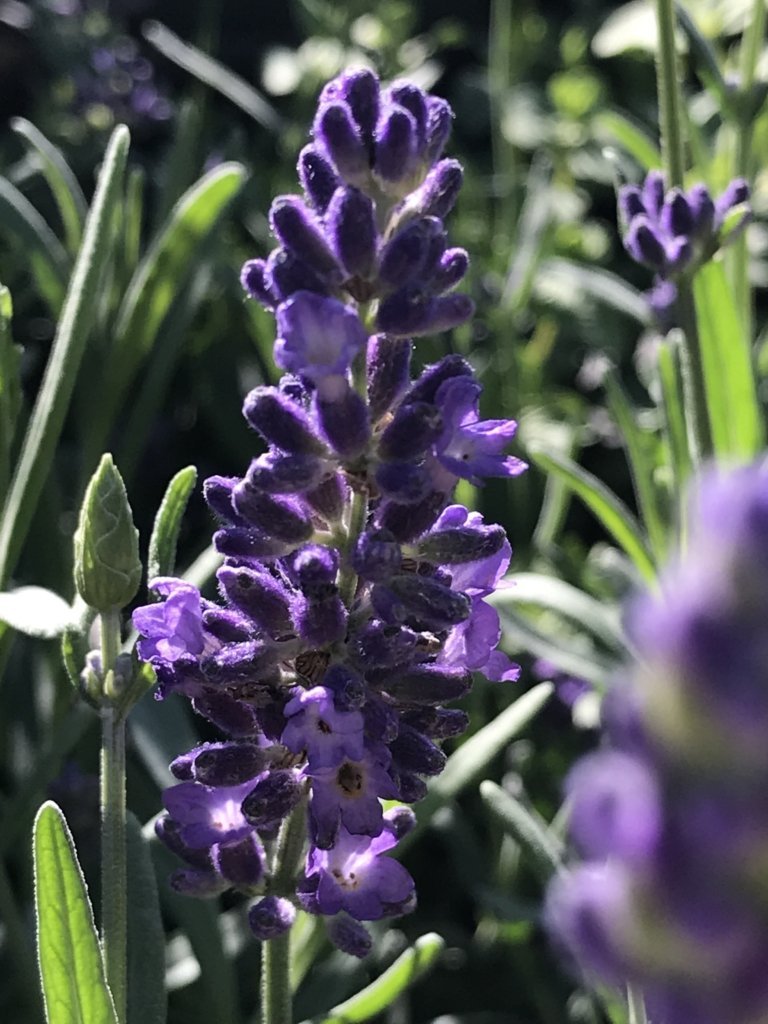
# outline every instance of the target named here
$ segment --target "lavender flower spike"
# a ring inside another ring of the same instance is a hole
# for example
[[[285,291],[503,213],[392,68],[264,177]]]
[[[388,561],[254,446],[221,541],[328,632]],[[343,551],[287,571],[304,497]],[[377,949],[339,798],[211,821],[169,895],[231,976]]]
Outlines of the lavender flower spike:
[[[368,69],[344,73],[324,88],[314,122],[314,139],[299,155],[300,196],[281,196],[270,210],[276,248],[247,262],[241,279],[248,296],[275,313],[274,361],[285,373],[276,387],[258,387],[245,398],[243,413],[266,447],[240,477],[213,476],[205,482],[205,498],[220,523],[213,542],[224,559],[215,603],[181,580],[155,580],[151,586],[163,600],[135,611],[140,654],[156,668],[162,692],[181,691],[224,738],[177,757],[171,767],[179,782],[167,790],[158,836],[186,865],[173,876],[177,890],[207,898],[230,887],[256,899],[247,917],[253,934],[269,942],[290,930],[298,907],[323,918],[330,941],[355,957],[371,950],[364,923],[405,913],[415,906],[414,879],[389,853],[415,820],[404,805],[385,812],[381,801],[416,802],[446,763],[439,742],[460,735],[468,723],[465,713],[445,706],[468,693],[474,671],[494,680],[514,681],[520,671],[498,648],[500,619],[487,600],[512,556],[504,531],[451,501],[457,480],[517,475],[525,465],[505,452],[516,430],[513,420],[479,420],[480,384],[466,359],[449,355],[411,381],[412,336],[450,328],[471,316],[472,299],[454,290],[466,273],[468,256],[450,245],[443,222],[462,182],[458,163],[441,159],[452,117],[448,104],[403,81],[384,88]],[[296,827],[304,831],[306,856],[286,865],[282,838]]]
[[[604,725],[611,745],[577,763],[566,783],[571,811],[571,834],[586,862],[557,878],[548,892],[546,917],[555,940],[577,964],[601,982],[622,987],[629,981],[643,991],[650,1019],[657,1023],[751,1024],[768,1019],[768,987],[763,966],[768,952],[763,866],[768,848],[768,756],[764,740],[768,726],[768,692],[765,685],[768,585],[762,568],[768,564],[768,474],[762,464],[725,473],[712,470],[699,481],[691,517],[687,552],[665,570],[658,593],[641,597],[630,610],[630,633],[639,658],[624,680],[616,683],[604,701]]]

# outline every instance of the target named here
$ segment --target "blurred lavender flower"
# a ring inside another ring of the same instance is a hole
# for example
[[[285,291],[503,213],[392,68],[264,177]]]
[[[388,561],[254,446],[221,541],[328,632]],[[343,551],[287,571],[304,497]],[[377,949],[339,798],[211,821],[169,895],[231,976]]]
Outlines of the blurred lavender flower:
[[[548,894],[547,916],[553,936],[587,972],[613,985],[631,982],[643,989],[650,1017],[657,1024],[717,1024],[756,1024],[768,1016],[768,988],[764,968],[768,939],[768,903],[763,872],[768,850],[768,755],[764,737],[768,728],[767,643],[768,586],[763,568],[768,562],[768,471],[761,464],[726,473],[710,472],[699,484],[687,552],[664,575],[659,595],[642,597],[632,610],[630,626],[640,659],[628,679],[616,684],[605,699],[603,720],[610,747],[583,759],[566,782],[571,812],[571,835],[587,862],[555,879]]]
[[[504,451],[515,431],[513,421],[479,419],[480,385],[464,358],[449,355],[410,380],[412,336],[460,324],[472,314],[471,300],[451,293],[468,269],[465,251],[449,247],[441,219],[452,207],[462,178],[458,163],[440,159],[453,116],[447,104],[404,82],[383,89],[370,70],[347,72],[325,87],[314,124],[314,141],[301,152],[298,171],[305,195],[278,197],[269,218],[279,246],[265,259],[250,260],[241,271],[244,289],[277,316],[276,362],[286,373],[276,387],[258,387],[246,397],[243,414],[268,447],[241,477],[211,477],[205,483],[205,497],[221,524],[213,539],[225,562],[218,572],[220,603],[208,601],[186,582],[161,578],[150,585],[164,601],[135,611],[139,653],[157,669],[160,696],[177,690],[231,739],[184,754],[170,766],[180,783],[167,791],[158,834],[188,865],[173,877],[178,890],[207,897],[232,886],[259,898],[249,915],[254,935],[266,941],[290,928],[297,905],[325,918],[331,941],[352,955],[365,955],[372,942],[361,922],[408,912],[415,904],[413,879],[389,854],[414,821],[404,807],[383,812],[382,800],[416,802],[446,763],[439,741],[463,733],[468,718],[444,705],[467,694],[475,670],[496,681],[515,681],[520,670],[499,650],[499,615],[486,601],[507,568],[512,552],[503,530],[451,501],[457,480],[516,475],[526,467]],[[277,889],[271,861],[275,838],[295,809],[306,823],[309,852],[291,891]]]
[[[618,201],[624,246],[632,258],[655,272],[654,286],[647,294],[649,305],[661,329],[666,330],[675,325],[674,310],[677,293],[673,282],[683,274],[690,274],[714,255],[717,250],[733,241],[745,228],[751,216],[748,204],[750,192],[747,182],[736,178],[720,197],[714,200],[704,183],[695,185],[685,192],[678,188],[666,190],[664,176],[660,171],[652,170],[647,175],[642,187],[627,185],[619,188]]]

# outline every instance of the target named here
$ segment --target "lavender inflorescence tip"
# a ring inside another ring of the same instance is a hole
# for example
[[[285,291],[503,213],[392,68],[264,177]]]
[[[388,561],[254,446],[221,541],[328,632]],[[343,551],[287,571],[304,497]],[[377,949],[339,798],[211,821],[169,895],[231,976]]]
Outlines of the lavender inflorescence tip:
[[[417,802],[446,761],[439,742],[466,729],[467,715],[445,705],[467,693],[475,670],[496,681],[515,681],[520,671],[499,649],[499,615],[486,600],[508,567],[512,551],[503,530],[451,500],[457,481],[516,476],[526,466],[505,451],[515,432],[515,422],[479,418],[480,385],[465,359],[449,355],[411,379],[412,337],[460,324],[473,312],[470,298],[453,292],[469,264],[464,250],[449,247],[442,219],[457,199],[461,166],[442,157],[452,117],[448,104],[405,82],[384,88],[369,70],[344,73],[323,90],[310,144],[301,151],[298,168],[304,195],[278,197],[269,218],[279,246],[265,259],[249,260],[241,276],[246,293],[276,314],[275,362],[285,373],[276,387],[258,387],[245,398],[244,415],[267,447],[242,477],[211,477],[204,493],[220,524],[213,541],[225,561],[218,573],[220,601],[207,601],[191,583],[163,577],[150,584],[159,601],[134,612],[140,655],[156,667],[159,697],[179,691],[229,739],[200,747],[172,763],[178,784],[167,790],[158,836],[187,863],[172,882],[181,891],[208,897],[231,887],[257,898],[249,918],[254,935],[266,941],[290,929],[297,907],[325,918],[332,942],[356,956],[371,949],[363,922],[408,912],[415,904],[414,880],[388,853],[413,826],[413,814],[401,805],[385,811],[382,801]],[[291,887],[271,872],[275,837],[294,810],[305,815],[309,852]]]
[[[603,703],[603,727],[609,744],[576,764],[567,781],[571,836],[584,861],[559,875],[550,887],[545,914],[554,938],[591,977],[612,985],[634,984],[644,995],[650,1020],[662,1024],[754,1024],[768,1017],[768,985],[764,969],[768,939],[768,907],[764,870],[768,848],[768,757],[765,738],[768,727],[768,692],[765,685],[768,590],[762,569],[768,562],[768,473],[764,464],[727,472],[711,470],[699,483],[686,553],[662,575],[660,592],[638,599],[630,609],[629,630],[639,657],[634,668],[608,691]]]

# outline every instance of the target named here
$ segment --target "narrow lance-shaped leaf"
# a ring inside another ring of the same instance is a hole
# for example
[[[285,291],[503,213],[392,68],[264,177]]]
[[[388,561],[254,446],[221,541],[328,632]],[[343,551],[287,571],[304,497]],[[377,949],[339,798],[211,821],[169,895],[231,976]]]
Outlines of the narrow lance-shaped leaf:
[[[165,937],[160,908],[156,878],[148,843],[143,837],[141,825],[133,814],[128,812],[126,826],[128,878],[128,1021],[137,1024],[165,1024],[167,996],[165,988]]]
[[[88,211],[87,203],[75,175],[60,150],[48,140],[38,128],[24,118],[18,117],[11,120],[11,128],[17,134],[22,137],[40,161],[41,169],[56,202],[62,222],[68,250],[73,255],[77,252],[82,236],[83,224]]]
[[[20,377],[21,347],[14,345],[11,332],[12,303],[10,293],[7,288],[0,286],[0,494],[6,493],[10,477],[11,453],[22,403]]]
[[[67,824],[59,808],[53,802],[47,802],[39,809],[34,826],[34,849],[35,898],[39,963],[48,1024],[118,1024],[105,976],[100,946],[84,881]]]
[[[49,639],[61,635],[67,629],[75,625],[75,612],[67,602],[53,591],[38,586],[26,586],[11,591],[0,593],[0,620],[16,630],[29,636]]]
[[[109,227],[120,199],[123,174],[129,145],[129,132],[124,126],[118,126],[111,137],[100,173],[92,207],[88,216],[83,241],[68,289],[42,385],[29,423],[20,458],[3,511],[0,527],[0,587],[14,569],[52,462],[94,317],[99,281],[110,254],[111,234]]]
[[[391,966],[379,977],[354,996],[333,1008],[329,1013],[312,1019],[312,1024],[361,1024],[386,1010],[407,989],[433,968],[445,945],[443,938],[435,933],[429,933],[418,939],[413,946],[403,952]]]
[[[155,519],[149,545],[147,572],[148,582],[159,576],[170,575],[174,569],[177,543],[183,516],[197,479],[197,469],[193,466],[189,466],[177,473],[170,481]]]
[[[648,549],[647,542],[636,519],[619,498],[596,477],[562,455],[552,452],[546,453],[539,449],[529,448],[530,455],[541,469],[556,475],[565,482],[593,513],[629,556],[642,577],[651,583],[655,580],[656,574],[653,561]]]
[[[532,863],[544,881],[561,868],[563,861],[563,853],[562,844],[558,838],[549,832],[544,824],[518,800],[514,798],[495,783],[485,779],[480,786],[480,794],[491,815],[512,838],[521,845],[531,859]]]
[[[14,238],[22,248],[39,290],[53,315],[57,315],[64,295],[70,265],[67,253],[55,234],[42,216],[23,194],[6,178],[0,177],[0,227],[5,235]]]

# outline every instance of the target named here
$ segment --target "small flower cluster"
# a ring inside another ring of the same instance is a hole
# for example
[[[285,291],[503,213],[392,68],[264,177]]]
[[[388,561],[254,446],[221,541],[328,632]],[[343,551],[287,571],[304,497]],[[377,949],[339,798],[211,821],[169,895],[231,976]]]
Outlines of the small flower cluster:
[[[750,214],[747,204],[750,193],[748,183],[742,179],[733,180],[722,195],[714,201],[706,185],[697,183],[686,192],[678,188],[666,191],[664,175],[659,171],[649,171],[641,188],[633,185],[621,186],[618,197],[620,214],[624,229],[624,246],[632,258],[655,272],[654,285],[648,295],[649,304],[660,323],[671,326],[673,308],[677,298],[676,280],[709,260],[719,248],[732,241],[747,224]]]
[[[571,834],[587,861],[556,879],[548,894],[547,916],[554,936],[586,970],[608,984],[632,983],[643,991],[653,1024],[757,1024],[768,1019],[768,892],[765,881],[768,841],[768,640],[765,624],[768,608],[768,473],[762,465],[717,476],[713,473],[701,482],[689,549],[662,579],[661,594],[642,598],[631,614],[631,629],[640,659],[628,680],[609,691],[603,712],[609,747],[578,762],[567,783],[571,812]]]
[[[498,613],[485,601],[506,569],[512,552],[503,530],[450,500],[457,481],[517,475],[525,465],[502,452],[515,432],[513,421],[479,419],[480,386],[466,360],[449,355],[411,380],[412,335],[456,325],[472,313],[469,298],[449,293],[467,269],[467,253],[447,247],[442,221],[459,191],[461,167],[440,157],[453,116],[447,104],[406,83],[383,88],[366,70],[343,74],[322,92],[312,143],[301,152],[298,169],[305,195],[280,197],[271,207],[271,224],[280,246],[265,260],[251,260],[243,269],[244,288],[277,316],[276,362],[285,373],[277,387],[258,387],[245,398],[244,416],[267,445],[242,478],[212,477],[205,484],[206,500],[222,524],[213,541],[225,560],[218,572],[220,603],[205,600],[194,586],[177,579],[157,579],[150,586],[162,601],[135,611],[140,655],[155,666],[162,695],[176,690],[191,698],[194,708],[230,737],[195,748],[170,766],[180,783],[167,790],[159,836],[187,862],[173,879],[178,890],[203,895],[232,887],[259,897],[248,917],[256,937],[269,940],[290,928],[297,906],[324,917],[335,945],[359,957],[371,947],[363,922],[405,912],[414,905],[414,883],[403,866],[386,855],[415,822],[407,806],[383,807],[382,801],[417,802],[446,763],[439,742],[466,729],[466,714],[445,705],[467,693],[475,670],[494,680],[515,680],[520,669],[496,648],[500,634]],[[305,815],[309,854],[288,885],[277,865],[296,815]]]

